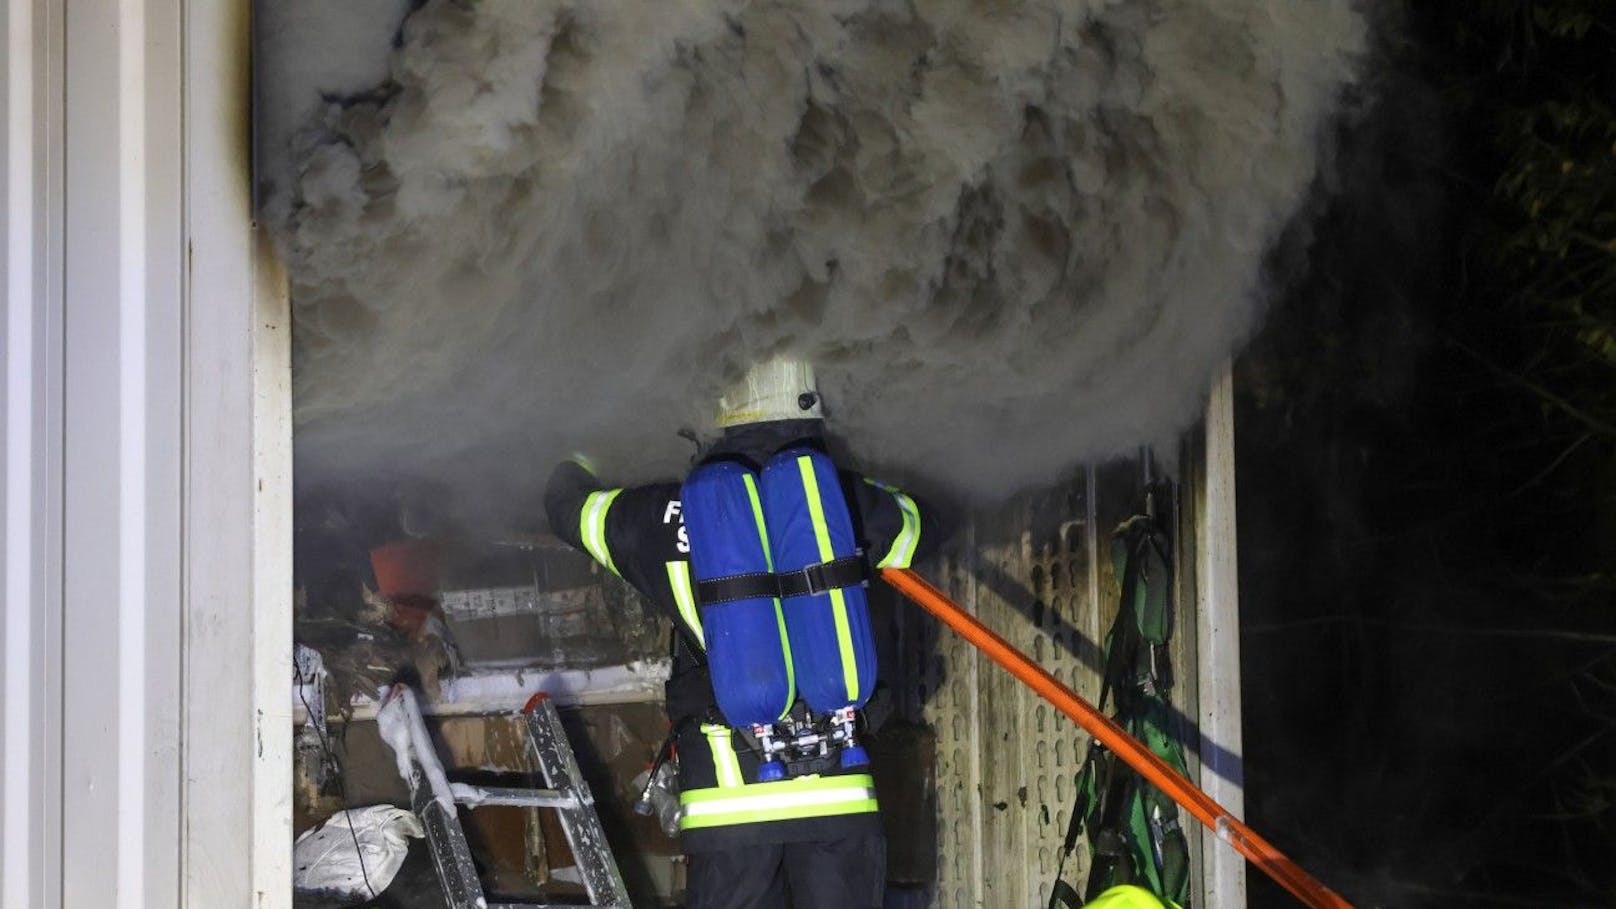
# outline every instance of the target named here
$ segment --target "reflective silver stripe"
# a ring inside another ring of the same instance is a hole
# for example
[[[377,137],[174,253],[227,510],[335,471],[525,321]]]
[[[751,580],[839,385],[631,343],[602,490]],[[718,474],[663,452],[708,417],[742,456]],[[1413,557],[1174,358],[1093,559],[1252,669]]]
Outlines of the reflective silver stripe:
[[[705,649],[705,640],[691,581],[689,563],[685,561],[670,561],[665,563],[672,592],[680,615],[693,633],[700,645]]]
[[[873,481],[869,482],[893,496],[902,516],[903,526],[884,558],[877,564],[876,568],[909,568],[915,553],[920,535],[921,523],[917,505],[912,498],[893,487]]]
[[[730,727],[714,724],[702,724],[702,731],[706,736],[712,753],[718,786],[722,788],[735,788],[744,786],[744,782],[738,758],[733,746]]]
[[[607,542],[606,519],[611,503],[624,490],[614,489],[591,493],[586,499],[580,514],[580,536],[585,547],[595,559],[614,573],[621,576],[612,558]]]

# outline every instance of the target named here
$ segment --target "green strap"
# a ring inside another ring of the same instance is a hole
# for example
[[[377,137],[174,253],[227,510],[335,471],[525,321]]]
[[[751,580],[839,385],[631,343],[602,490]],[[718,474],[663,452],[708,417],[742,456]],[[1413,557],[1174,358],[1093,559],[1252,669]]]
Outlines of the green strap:
[[[1096,742],[1076,779],[1077,796],[1062,865],[1081,829],[1085,826],[1092,858],[1085,892],[1092,905],[1133,906],[1139,894],[1116,890],[1118,885],[1136,884],[1154,894],[1146,905],[1183,904],[1189,889],[1189,855],[1177,805]],[[1118,615],[1106,638],[1101,707],[1115,694],[1114,719],[1180,774],[1187,775],[1182,746],[1177,737],[1177,718],[1167,698],[1171,681],[1164,650],[1172,631],[1170,550],[1166,535],[1149,516],[1136,516],[1116,529],[1112,552],[1122,589]],[[1076,889],[1062,883],[1061,895],[1068,898]],[[1051,909],[1058,905],[1052,892]]]
[[[1057,909],[1057,907],[1064,907],[1064,909],[1082,909],[1083,904],[1080,896],[1074,888],[1065,880],[1057,879],[1052,887],[1048,909]]]
[[[1112,555],[1118,578],[1125,578],[1124,594],[1140,637],[1147,642],[1158,645],[1165,644],[1172,634],[1170,599],[1172,571],[1169,545],[1165,535],[1150,518],[1141,515],[1131,518],[1118,528],[1113,537]],[[1130,578],[1135,582],[1131,586],[1126,583]]]

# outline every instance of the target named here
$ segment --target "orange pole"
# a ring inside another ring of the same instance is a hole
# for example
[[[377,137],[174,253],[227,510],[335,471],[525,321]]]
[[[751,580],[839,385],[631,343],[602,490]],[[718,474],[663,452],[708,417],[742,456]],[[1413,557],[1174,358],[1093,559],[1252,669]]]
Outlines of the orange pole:
[[[952,601],[946,595],[909,569],[886,568],[881,570],[885,580],[942,621],[1085,729],[1105,746],[1287,890],[1313,909],[1353,909],[1352,905],[1318,881],[1204,793],[1094,707]]]

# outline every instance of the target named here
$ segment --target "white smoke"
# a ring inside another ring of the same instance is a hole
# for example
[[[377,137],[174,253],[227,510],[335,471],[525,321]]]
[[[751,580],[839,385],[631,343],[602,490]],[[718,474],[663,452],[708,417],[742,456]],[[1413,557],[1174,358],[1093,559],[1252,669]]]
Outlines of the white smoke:
[[[1212,370],[1254,329],[1264,257],[1310,191],[1337,103],[1365,45],[1364,25],[1349,0],[1155,0],[747,3],[736,0],[430,0],[406,18],[400,0],[282,0],[266,28],[265,212],[291,266],[296,310],[296,404],[300,470],[333,476],[385,469],[519,490],[568,451],[589,450],[621,481],[677,473],[692,452],[677,430],[703,426],[719,387],[756,357],[791,350],[816,362],[833,428],[863,460],[986,498],[1053,481],[1074,464],[1170,436],[1194,421]],[[340,67],[306,46],[352,48]]]

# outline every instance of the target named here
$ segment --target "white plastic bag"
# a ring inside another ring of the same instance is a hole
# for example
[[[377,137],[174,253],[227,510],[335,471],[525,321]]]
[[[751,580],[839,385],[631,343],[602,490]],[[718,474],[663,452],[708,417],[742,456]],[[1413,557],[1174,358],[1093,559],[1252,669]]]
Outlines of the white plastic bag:
[[[423,837],[424,830],[415,815],[407,810],[388,805],[378,805],[338,812],[321,825],[305,832],[294,843],[294,887],[300,891],[332,893],[368,898],[378,895],[387,888],[404,862],[408,849],[408,837]]]

